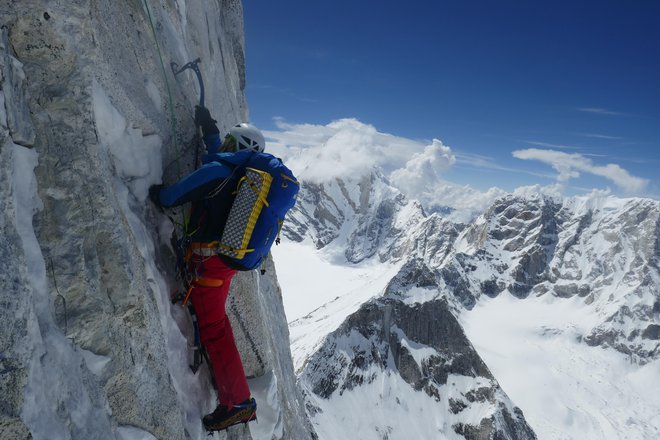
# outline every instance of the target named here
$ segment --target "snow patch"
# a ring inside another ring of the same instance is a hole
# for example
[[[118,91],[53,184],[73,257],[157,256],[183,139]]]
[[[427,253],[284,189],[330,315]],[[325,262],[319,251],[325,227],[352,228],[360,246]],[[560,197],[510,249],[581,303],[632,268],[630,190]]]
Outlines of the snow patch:
[[[101,376],[106,365],[111,361],[110,357],[95,354],[90,351],[82,349],[79,350],[82,356],[88,369],[96,375]]]
[[[655,361],[643,366],[634,365],[621,353],[584,344],[579,340],[600,320],[593,308],[585,305],[582,298],[558,298],[548,295],[520,300],[504,292],[494,299],[483,297],[471,311],[463,313],[460,317],[467,335],[504,390],[523,411],[528,422],[540,438],[599,440],[605,438],[621,438],[622,432],[632,439],[656,438],[660,433],[660,396],[650,384],[660,383],[660,361]]]
[[[260,377],[248,380],[250,390],[258,405],[257,411],[258,423],[250,423],[249,428],[253,440],[262,440],[281,439],[284,434],[283,417],[278,394],[277,382],[277,378],[272,371],[271,371]]]
[[[392,271],[392,266],[388,264],[381,264],[374,261],[369,261],[359,265],[353,265],[345,262],[345,257],[333,253],[331,249],[316,250],[312,244],[304,245],[284,241],[279,245],[272,248],[279,283],[286,287],[283,294],[283,300],[288,322],[302,318],[330,302],[345,296],[363,297],[362,292],[368,292],[367,297],[376,296],[385,286],[384,276]],[[345,264],[337,264],[342,258]],[[376,280],[382,280],[374,285]]]
[[[146,201],[149,186],[160,183],[162,174],[161,139],[158,135],[143,136],[141,130],[129,127],[126,120],[112,104],[110,98],[96,80],[93,84],[93,106],[99,142],[108,148],[114,161],[115,170],[120,178],[126,182],[132,194],[141,202]]]
[[[119,426],[117,429],[117,440],[159,440],[148,432],[133,426]]]
[[[434,288],[412,287],[404,294],[403,302],[408,305],[420,303],[424,303],[430,301],[440,298],[442,295],[438,289]]]
[[[154,104],[154,105],[158,110],[162,109],[163,105],[163,101],[161,96],[156,85],[152,81],[147,79],[145,82],[145,88],[148,95]]]
[[[450,375],[447,384],[440,388],[440,402],[422,392],[416,391],[397,374],[382,370],[378,367],[372,367],[363,375],[374,379],[369,382],[341,393],[335,393],[328,399],[320,398],[308,390],[307,394],[311,403],[317,407],[312,420],[320,440],[329,440],[341,438],[366,440],[399,439],[431,439],[464,440],[463,436],[455,433],[453,426],[458,423],[469,424],[478,426],[482,419],[489,417],[494,413],[495,406],[487,402],[467,402],[464,392],[482,387],[491,387],[490,382],[483,378],[474,378],[462,376]],[[450,409],[450,399],[464,401],[466,407],[456,415]]]
[[[433,348],[423,344],[410,340],[404,332],[400,328],[393,326],[392,328],[397,335],[402,346],[405,347],[414,359],[419,367],[421,372],[422,368],[422,362],[431,356],[439,354],[434,348]]]

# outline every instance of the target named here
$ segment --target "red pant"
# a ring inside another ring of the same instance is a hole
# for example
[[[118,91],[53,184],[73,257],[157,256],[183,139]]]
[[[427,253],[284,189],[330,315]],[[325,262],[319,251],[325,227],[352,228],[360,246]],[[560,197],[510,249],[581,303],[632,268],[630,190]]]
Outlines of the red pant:
[[[213,374],[218,390],[218,397],[220,404],[230,407],[235,404],[242,403],[250,397],[250,392],[245,375],[243,365],[235,343],[232,328],[226,313],[225,306],[229,291],[231,280],[237,271],[226,266],[218,256],[206,257],[200,257],[193,255],[191,263],[193,274],[207,279],[222,280],[223,284],[219,287],[209,287],[197,285],[192,289],[191,299],[198,321],[201,341],[210,359]]]

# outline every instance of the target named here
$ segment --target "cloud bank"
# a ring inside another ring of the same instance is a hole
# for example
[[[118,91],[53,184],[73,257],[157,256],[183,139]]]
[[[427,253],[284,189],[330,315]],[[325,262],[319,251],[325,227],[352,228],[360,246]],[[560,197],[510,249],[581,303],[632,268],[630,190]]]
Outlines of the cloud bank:
[[[549,165],[558,172],[557,180],[560,184],[564,184],[571,179],[580,177],[580,173],[588,173],[608,179],[624,191],[631,193],[635,193],[643,191],[650,182],[646,179],[635,177],[617,164],[597,165],[589,158],[577,153],[567,153],[560,151],[539,149],[531,148],[533,149],[517,150],[512,153],[514,157],[524,160],[535,160],[540,161]]]
[[[447,173],[457,166],[500,171],[508,173],[534,175],[536,180],[555,178],[556,182],[548,186],[536,185],[532,182],[529,186],[515,189],[513,193],[520,196],[526,196],[542,194],[553,197],[561,197],[571,180],[587,174],[603,177],[630,194],[642,192],[649,184],[648,180],[634,176],[617,164],[599,165],[585,155],[552,149],[532,148],[513,151],[513,157],[523,160],[534,160],[550,165],[558,175],[502,166],[490,158],[464,153],[458,154],[438,139],[427,142],[409,139],[380,132],[374,126],[349,118],[333,121],[326,125],[304,124],[292,124],[280,119],[275,119],[277,130],[264,131],[268,151],[283,159],[300,180],[308,182],[323,183],[339,178],[360,178],[377,168],[389,179],[390,183],[409,198],[419,200],[427,211],[438,211],[447,212],[449,207],[454,210],[450,218],[456,221],[469,221],[473,215],[480,213],[498,198],[508,193],[502,189],[493,187],[485,191],[447,181]]]
[[[451,151],[436,140],[428,150],[426,143],[379,132],[373,126],[354,119],[340,119],[325,125],[301,124],[290,124],[278,118],[276,124],[280,131],[264,131],[267,141],[269,151],[286,160],[288,165],[305,181],[323,182],[336,177],[360,176],[370,172],[377,165],[388,177],[392,172],[399,169],[413,159],[420,162],[417,166],[425,168],[429,175],[438,175],[452,166]]]
[[[453,150],[435,138],[430,143],[408,139],[380,132],[373,126],[354,119],[340,119],[325,125],[301,124],[290,124],[281,119],[275,119],[279,131],[264,131],[269,151],[282,158],[301,180],[318,183],[322,183],[338,177],[343,178],[360,177],[378,167],[396,188],[408,197],[419,200],[428,211],[448,207],[458,210],[453,216],[455,220],[467,221],[470,216],[484,209],[498,197],[506,193],[502,190],[494,188],[484,193],[468,186],[455,184],[445,180],[442,176],[453,167],[457,160]]]

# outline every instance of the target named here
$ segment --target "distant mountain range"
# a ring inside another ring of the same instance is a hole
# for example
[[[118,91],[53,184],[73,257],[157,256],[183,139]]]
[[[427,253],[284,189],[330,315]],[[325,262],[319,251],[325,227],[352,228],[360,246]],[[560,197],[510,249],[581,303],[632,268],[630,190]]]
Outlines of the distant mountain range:
[[[589,308],[592,319],[577,337],[585,348],[596,346],[626,354],[634,366],[658,361],[660,342],[660,273],[657,260],[660,253],[660,202],[642,198],[584,197],[556,200],[542,196],[519,197],[507,196],[497,200],[488,210],[468,224],[450,222],[437,212],[428,215],[417,201],[407,199],[377,171],[357,179],[338,179],[322,184],[303,184],[299,201],[283,232],[291,239],[312,244],[321,251],[332,248],[334,256],[341,249],[345,265],[375,264],[395,266],[395,275],[359,307],[339,307],[352,299],[339,293],[335,301],[290,324],[300,383],[306,395],[308,411],[321,438],[336,438],[337,433],[360,432],[359,438],[389,439],[404,438],[525,439],[537,438],[522,412],[504,392],[462,328],[461,320],[483,299],[508,294],[520,299],[546,297],[557,301],[577,299]],[[318,326],[331,318],[340,325]]]

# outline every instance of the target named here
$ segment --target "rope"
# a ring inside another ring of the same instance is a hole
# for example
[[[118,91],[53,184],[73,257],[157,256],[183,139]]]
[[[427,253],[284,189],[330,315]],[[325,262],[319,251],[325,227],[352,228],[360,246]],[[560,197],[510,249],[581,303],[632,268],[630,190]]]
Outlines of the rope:
[[[159,44],[155,27],[147,1],[148,0],[143,0],[152,31],[166,87],[168,95],[173,143],[177,144],[176,129],[176,119],[174,111],[173,99],[169,82],[167,78],[167,74]],[[261,368],[265,370],[265,365],[256,347],[256,344],[252,338],[248,331],[247,326],[238,312],[236,305],[232,302],[231,307],[235,314],[239,325],[245,334],[252,349],[256,356]],[[181,177],[181,168],[178,155],[176,155],[177,171],[179,178]],[[185,225],[186,223],[184,214],[182,213],[183,219],[182,223]]]
[[[177,124],[174,108],[173,98],[169,81],[158,39],[155,27],[147,0],[143,0],[152,31],[155,44],[167,92],[170,116],[170,124],[172,133],[171,133],[175,151],[178,143],[177,140],[176,128]],[[179,154],[175,152],[175,161],[177,165],[177,175],[179,179],[182,177],[182,173],[181,168]],[[185,214],[182,210],[182,224],[185,224]]]

